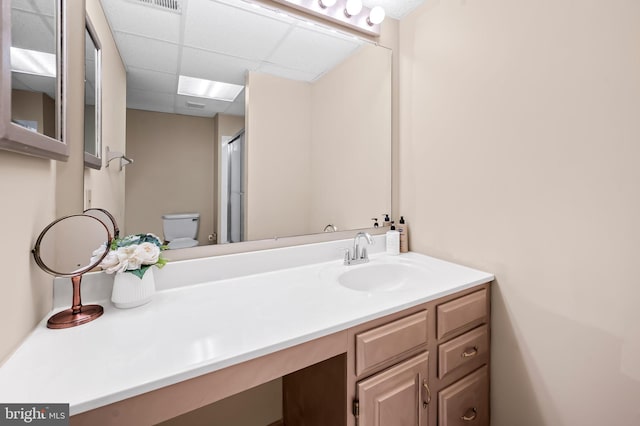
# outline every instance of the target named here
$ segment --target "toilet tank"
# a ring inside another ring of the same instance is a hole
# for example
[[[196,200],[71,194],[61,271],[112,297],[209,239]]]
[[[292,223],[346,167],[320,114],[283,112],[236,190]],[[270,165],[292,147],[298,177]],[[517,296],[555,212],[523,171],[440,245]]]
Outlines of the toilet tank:
[[[167,241],[171,241],[178,238],[190,238],[195,239],[197,235],[199,219],[199,213],[188,213],[186,214],[167,214],[162,216],[163,222],[164,239]]]

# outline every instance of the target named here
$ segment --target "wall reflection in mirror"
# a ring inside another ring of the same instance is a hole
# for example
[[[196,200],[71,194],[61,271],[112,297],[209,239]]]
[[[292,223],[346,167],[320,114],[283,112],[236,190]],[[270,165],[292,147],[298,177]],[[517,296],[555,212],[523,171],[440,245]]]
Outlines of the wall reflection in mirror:
[[[127,152],[137,162],[126,170],[125,233],[152,232],[162,236],[169,221],[162,218],[173,214],[198,214],[197,227],[187,226],[178,238],[193,239],[201,245],[320,233],[327,229],[345,230],[371,227],[371,219],[391,210],[391,51],[362,39],[267,8],[237,0],[181,1],[172,10],[123,0],[112,0],[102,3],[127,70]],[[178,84],[181,76],[197,79],[201,92],[186,91]],[[231,84],[221,88],[217,83]]]
[[[58,41],[58,2],[54,0],[29,0],[11,1],[11,81],[12,91],[11,102],[12,122],[33,131],[60,140],[57,127],[58,106],[55,101],[59,99],[58,78],[59,70],[57,58]]]

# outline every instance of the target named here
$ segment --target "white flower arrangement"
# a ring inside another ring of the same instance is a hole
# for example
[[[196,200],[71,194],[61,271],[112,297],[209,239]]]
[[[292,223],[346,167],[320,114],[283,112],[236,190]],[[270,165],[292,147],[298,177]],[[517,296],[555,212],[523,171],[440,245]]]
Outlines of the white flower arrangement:
[[[151,233],[131,235],[121,238],[114,239],[109,247],[109,251],[106,256],[99,265],[108,274],[129,272],[141,278],[144,274],[151,266],[155,265],[160,268],[166,264],[167,260],[161,257],[161,251],[167,248],[158,237]],[[104,243],[101,247],[94,251],[92,261],[99,259],[107,249]]]

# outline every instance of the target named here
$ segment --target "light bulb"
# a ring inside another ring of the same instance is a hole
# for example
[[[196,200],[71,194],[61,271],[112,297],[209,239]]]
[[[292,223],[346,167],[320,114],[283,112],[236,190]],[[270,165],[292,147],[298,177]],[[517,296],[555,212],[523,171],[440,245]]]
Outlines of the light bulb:
[[[385,13],[384,9],[380,6],[376,6],[371,9],[368,19],[367,17],[367,23],[371,26],[378,24],[380,24],[385,18]]]
[[[318,0],[318,4],[319,4],[321,8],[325,9],[326,8],[331,7],[336,4],[336,0]]]
[[[363,5],[361,0],[347,0],[345,10],[345,14],[347,17],[351,17],[357,15],[361,12]]]

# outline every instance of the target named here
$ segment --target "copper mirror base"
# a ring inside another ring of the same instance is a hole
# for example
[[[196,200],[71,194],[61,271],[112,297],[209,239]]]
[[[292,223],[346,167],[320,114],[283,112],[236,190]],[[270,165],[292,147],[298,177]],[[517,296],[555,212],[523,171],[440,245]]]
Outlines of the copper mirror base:
[[[71,308],[60,312],[50,317],[47,322],[47,327],[53,329],[62,329],[77,326],[91,321],[101,316],[104,311],[102,306],[98,305],[82,305],[79,313],[74,313]]]

